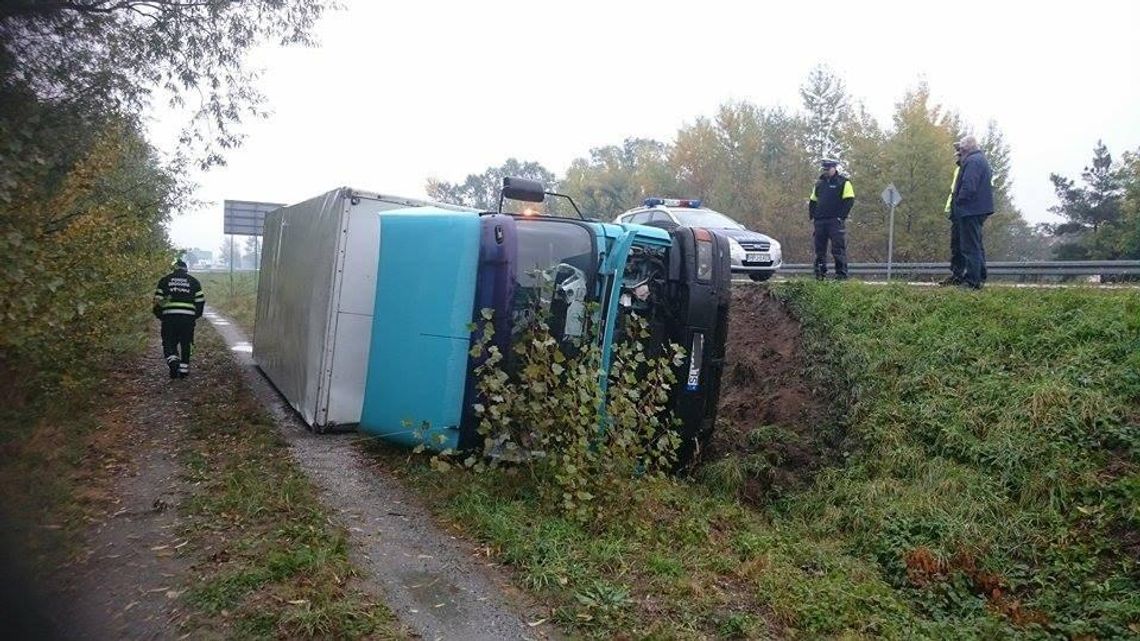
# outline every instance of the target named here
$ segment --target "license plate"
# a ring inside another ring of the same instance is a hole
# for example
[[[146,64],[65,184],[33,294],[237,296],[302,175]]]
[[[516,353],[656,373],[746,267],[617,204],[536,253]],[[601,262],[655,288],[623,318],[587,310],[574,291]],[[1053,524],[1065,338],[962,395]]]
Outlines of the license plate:
[[[746,258],[746,262],[771,262],[771,257],[770,253],[747,253]]]

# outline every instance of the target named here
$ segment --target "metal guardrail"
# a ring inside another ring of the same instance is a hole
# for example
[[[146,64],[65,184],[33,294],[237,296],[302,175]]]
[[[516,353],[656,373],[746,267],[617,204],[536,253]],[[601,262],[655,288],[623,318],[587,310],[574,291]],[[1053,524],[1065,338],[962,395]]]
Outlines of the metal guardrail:
[[[1041,277],[1058,278],[1076,276],[1140,276],[1140,260],[1116,260],[1112,261],[1046,261],[1024,262],[987,262],[988,277]],[[950,274],[949,263],[892,263],[891,268],[892,276],[945,276]],[[849,263],[848,268],[849,275],[885,277],[887,272],[887,263]],[[786,274],[813,274],[813,264],[785,264],[779,272]],[[829,263],[829,273],[833,269]]]

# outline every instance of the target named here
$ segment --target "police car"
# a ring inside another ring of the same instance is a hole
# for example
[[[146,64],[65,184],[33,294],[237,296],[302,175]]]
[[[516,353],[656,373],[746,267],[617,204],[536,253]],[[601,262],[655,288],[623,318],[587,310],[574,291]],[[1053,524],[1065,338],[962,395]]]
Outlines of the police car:
[[[732,269],[734,273],[747,274],[753,281],[766,281],[778,271],[783,261],[781,245],[778,241],[764,234],[749,230],[726,215],[704,207],[700,199],[668,199],[655,197],[645,199],[642,206],[627,211],[617,217],[614,222],[651,225],[670,229],[678,226],[701,227],[716,231],[730,238]]]

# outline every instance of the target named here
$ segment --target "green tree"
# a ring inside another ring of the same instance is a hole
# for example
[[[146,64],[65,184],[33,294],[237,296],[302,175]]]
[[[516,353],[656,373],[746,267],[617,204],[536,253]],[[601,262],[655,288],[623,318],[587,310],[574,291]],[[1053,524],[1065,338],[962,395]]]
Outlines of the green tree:
[[[844,124],[851,117],[849,100],[843,80],[827,67],[822,65],[814,68],[799,91],[806,116],[806,147],[817,163],[821,158],[845,159],[846,152],[849,147],[843,134]]]
[[[223,151],[239,143],[242,119],[261,112],[261,98],[252,83],[257,74],[244,66],[245,53],[254,45],[267,41],[307,43],[309,31],[326,6],[320,0],[202,0],[197,2],[106,0],[9,1],[0,2],[0,230],[0,314],[6,329],[0,336],[0,361],[40,374],[41,392],[100,357],[116,337],[135,334],[139,312],[145,316],[153,282],[173,257],[163,223],[189,199],[184,167],[189,158],[207,166],[221,162]],[[145,139],[140,114],[160,95],[190,111],[178,160],[165,160]]]
[[[845,170],[852,181],[856,196],[848,224],[848,251],[852,261],[865,262],[885,262],[887,251],[887,211],[878,195],[889,181],[886,177],[888,166],[886,151],[887,134],[861,103],[851,107],[849,118],[841,125],[841,136],[847,146]]]
[[[236,268],[240,266],[240,249],[236,243],[236,239],[226,238],[219,247],[218,254],[218,266],[228,269],[232,266]]]
[[[1050,231],[1065,241],[1057,247],[1057,257],[1064,259],[1113,259],[1119,257],[1118,241],[1122,219],[1122,201],[1125,193],[1124,173],[1114,162],[1105,144],[1100,140],[1095,147],[1091,165],[1085,167],[1080,176],[1085,186],[1080,186],[1072,179],[1056,174],[1050,175],[1059,203],[1048,210],[1065,218],[1066,222],[1051,226]]]
[[[715,119],[698,118],[694,123],[679,130],[670,160],[677,178],[679,193],[704,199],[709,206],[730,215],[746,225],[775,237],[785,245],[785,255],[792,259],[806,259],[810,250],[810,225],[806,217],[806,201],[815,177],[812,161],[805,145],[804,121],[783,109],[764,109],[748,103],[728,103],[720,107]]]
[[[719,141],[715,123],[704,117],[698,117],[693,124],[684,127],[678,131],[677,138],[670,157],[670,163],[677,180],[677,188],[687,196],[700,198],[706,201],[712,200],[722,164],[719,152]]]
[[[896,210],[894,259],[901,262],[929,260],[948,255],[949,225],[945,215],[945,203],[954,166],[953,145],[957,132],[957,117],[939,105],[932,104],[929,87],[921,82],[915,89],[909,91],[898,104],[893,119],[894,128],[885,143],[884,152],[887,170],[885,178],[896,186],[904,198]],[[868,199],[878,199],[879,186],[866,185],[863,192]]]
[[[110,337],[132,325],[129,319],[148,307],[146,297],[153,285],[152,279],[172,257],[162,224],[179,200],[176,178],[162,169],[155,151],[145,142],[138,126],[128,122],[110,122],[100,130],[84,136],[84,146],[59,155],[74,158],[68,166],[41,165],[8,193],[9,199],[0,210],[0,253],[6,257],[0,267],[0,314],[6,328],[0,335],[0,359],[53,375],[63,366],[80,364],[97,355]],[[54,121],[58,114],[45,113],[44,121]]]
[[[604,220],[610,219],[619,213],[640,204],[646,197],[657,195],[674,195],[676,183],[668,162],[669,146],[651,139],[628,138],[619,146],[613,145],[591,149],[588,157],[575,159],[558,187],[576,200],[585,212],[589,212]]]
[[[429,178],[426,188],[428,196],[437,201],[462,205],[487,211],[494,211],[498,205],[503,177],[516,177],[538,181],[549,188],[555,185],[555,175],[537,162],[526,162],[511,158],[498,167],[490,167],[480,174],[470,174],[463,182],[453,183]]]
[[[979,143],[993,171],[993,185],[995,212],[987,221],[986,248],[988,258],[992,260],[1011,260],[1015,261],[1040,260],[1047,257],[1048,249],[1044,237],[1028,224],[1020,211],[1014,204],[1012,196],[1011,153],[1010,147],[996,122],[990,121]]]
[[[1124,194],[1121,205],[1121,222],[1122,232],[1119,237],[1119,258],[1126,259],[1140,259],[1140,147],[1135,151],[1125,153],[1122,162],[1121,178],[1124,184]]]
[[[197,0],[75,0],[33,1],[10,0],[0,3],[0,95],[20,90],[92,117],[140,113],[157,94],[167,96],[172,105],[189,109],[190,118],[181,140],[203,166],[222,163],[224,151],[242,142],[239,126],[244,118],[263,115],[264,100],[254,84],[258,74],[244,64],[247,51],[264,42],[311,45],[311,30],[329,6],[327,0]]]

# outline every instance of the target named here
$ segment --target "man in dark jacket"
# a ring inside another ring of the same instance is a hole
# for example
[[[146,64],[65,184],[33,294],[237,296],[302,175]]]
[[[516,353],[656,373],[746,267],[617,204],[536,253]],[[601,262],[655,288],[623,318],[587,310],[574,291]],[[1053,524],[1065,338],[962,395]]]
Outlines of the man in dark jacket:
[[[830,159],[821,160],[822,173],[814,187],[809,200],[809,218],[815,223],[813,236],[815,253],[814,271],[817,279],[824,279],[827,271],[826,256],[829,241],[835,264],[836,279],[847,279],[847,266],[845,221],[849,214],[853,205],[855,196],[852,184],[848,178],[837,171],[838,160]]]
[[[982,232],[982,228],[986,218],[994,212],[994,201],[992,187],[992,171],[975,138],[969,135],[960,142],[961,157],[959,174],[952,194],[952,216],[959,229],[959,242],[964,261],[962,281],[963,286],[980,290],[986,278],[986,263]]]
[[[161,334],[164,357],[169,369],[170,378],[185,378],[188,374],[196,320],[203,315],[205,300],[204,293],[198,280],[187,273],[187,264],[179,258],[173,265],[173,271],[159,280],[154,295],[153,313],[161,322]]]

